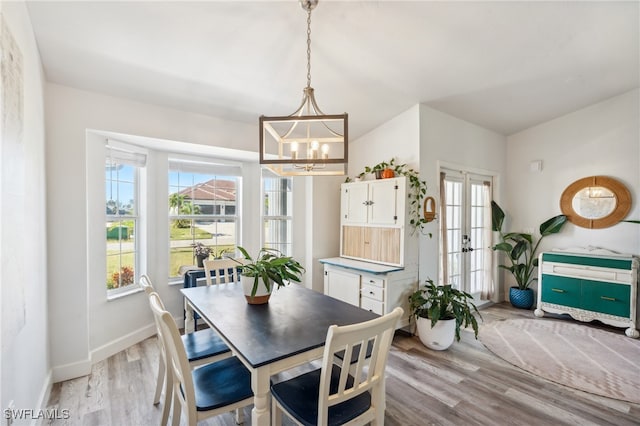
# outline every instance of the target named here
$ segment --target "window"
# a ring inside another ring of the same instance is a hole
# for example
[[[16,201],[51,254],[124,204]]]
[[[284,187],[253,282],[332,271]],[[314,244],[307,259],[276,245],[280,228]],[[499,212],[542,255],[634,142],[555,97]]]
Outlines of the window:
[[[238,240],[238,225],[239,221],[237,204],[241,198],[239,191],[241,170],[239,166],[198,162],[182,160],[169,160],[169,242],[169,277],[177,277],[183,272],[181,268],[197,264],[192,246],[198,241],[212,249],[212,257],[218,257],[225,253],[234,253]]]
[[[140,169],[145,165],[146,155],[108,145],[106,151],[105,177],[106,229],[106,286],[110,294],[117,293],[137,282],[140,249],[139,244],[139,185]]]
[[[292,255],[292,177],[280,177],[263,168],[262,187],[263,185],[263,246],[276,249],[289,256]]]

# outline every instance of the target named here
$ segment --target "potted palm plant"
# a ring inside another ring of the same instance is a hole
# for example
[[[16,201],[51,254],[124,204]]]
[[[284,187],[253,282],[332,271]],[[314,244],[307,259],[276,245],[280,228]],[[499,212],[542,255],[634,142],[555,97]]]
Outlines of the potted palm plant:
[[[274,284],[279,288],[287,284],[291,281],[300,282],[302,273],[305,272],[305,268],[297,261],[290,256],[286,256],[278,250],[270,248],[262,248],[254,260],[243,247],[238,246],[238,249],[244,257],[243,261],[238,261],[241,265],[240,269],[241,281],[243,286],[246,299],[249,304],[261,304],[268,303]]]
[[[478,323],[474,313],[482,319],[473,301],[473,297],[468,293],[454,288],[450,285],[438,286],[431,279],[427,279],[425,285],[414,292],[409,298],[412,316],[416,318],[418,335],[422,343],[430,349],[439,350],[446,350],[455,341],[460,341],[460,328],[472,327],[476,340],[478,333]]]
[[[499,265],[499,267],[509,271],[515,279],[517,285],[510,287],[509,297],[512,305],[519,308],[529,309],[533,306],[534,300],[533,290],[528,286],[538,278],[533,272],[538,265],[538,260],[536,253],[541,241],[547,236],[559,232],[567,221],[567,217],[563,215],[555,216],[545,221],[539,226],[540,238],[535,242],[533,235],[525,233],[503,233],[502,228],[506,213],[493,200],[491,204],[492,212],[492,230],[500,234],[500,242],[491,248],[504,252],[511,263],[507,265]]]

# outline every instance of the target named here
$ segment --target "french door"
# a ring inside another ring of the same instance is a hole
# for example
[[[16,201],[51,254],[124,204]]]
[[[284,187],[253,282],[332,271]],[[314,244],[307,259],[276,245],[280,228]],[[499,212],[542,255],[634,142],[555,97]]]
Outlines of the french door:
[[[491,257],[491,225],[490,206],[492,183],[492,177],[460,171],[443,169],[441,175],[441,194],[443,210],[441,212],[442,219],[441,238],[441,259],[441,279],[445,284],[450,283],[456,288],[471,293],[475,299],[480,299],[481,293],[486,299],[492,282]]]

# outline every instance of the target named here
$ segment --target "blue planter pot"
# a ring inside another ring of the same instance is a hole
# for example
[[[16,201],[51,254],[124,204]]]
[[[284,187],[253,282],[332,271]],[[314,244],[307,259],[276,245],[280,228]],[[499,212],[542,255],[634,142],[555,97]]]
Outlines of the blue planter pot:
[[[529,309],[533,306],[534,302],[534,294],[533,290],[529,288],[524,290],[522,290],[516,287],[511,287],[509,291],[509,296],[510,302],[514,307],[524,309]]]

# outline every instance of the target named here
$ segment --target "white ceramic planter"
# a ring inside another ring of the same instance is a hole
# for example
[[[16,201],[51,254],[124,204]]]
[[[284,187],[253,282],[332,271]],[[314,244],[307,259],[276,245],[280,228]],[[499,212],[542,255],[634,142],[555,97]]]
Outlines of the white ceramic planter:
[[[447,320],[439,320],[433,328],[431,326],[431,320],[426,318],[417,318],[417,324],[418,334],[422,343],[429,348],[435,350],[445,350],[451,346],[454,341],[455,335],[455,319]]]
[[[263,279],[259,279],[258,288],[253,298],[251,296],[255,277],[249,277],[241,276],[241,281],[246,299],[249,304],[263,304],[268,303],[271,293],[271,291],[267,289],[262,280]],[[271,284],[271,290],[273,290],[273,281]]]

